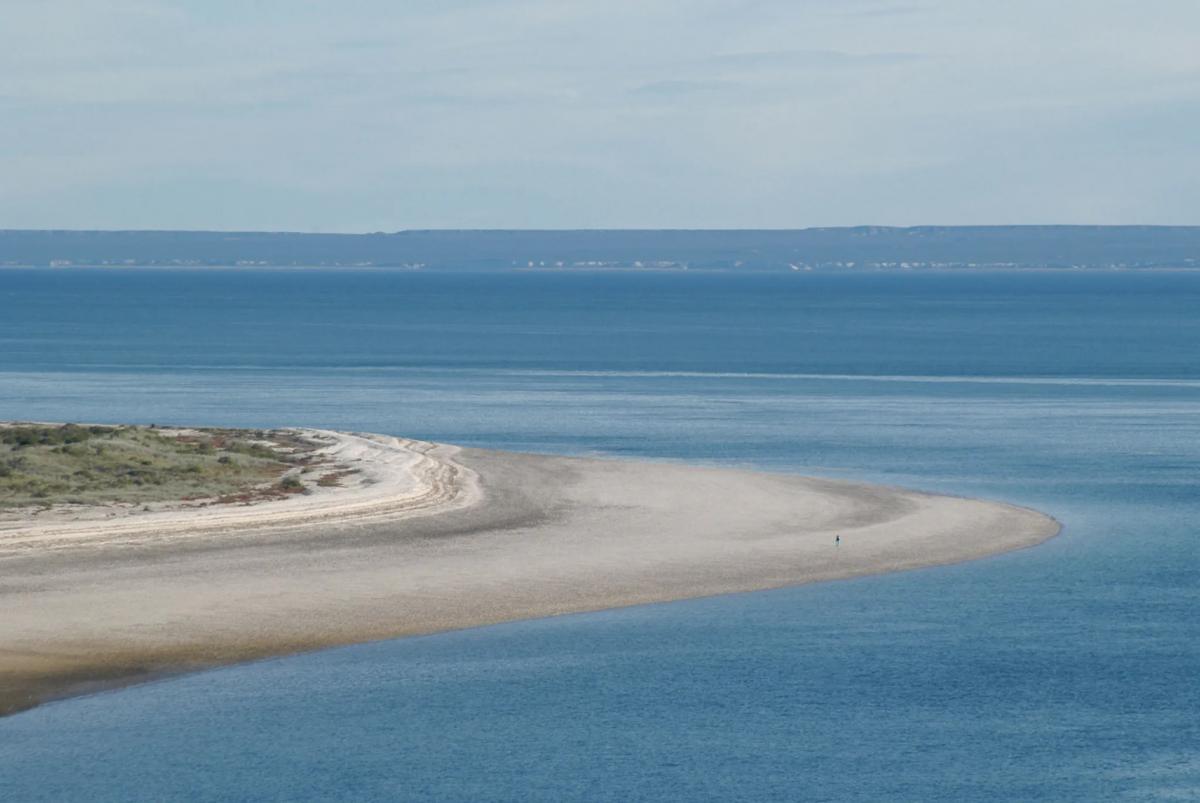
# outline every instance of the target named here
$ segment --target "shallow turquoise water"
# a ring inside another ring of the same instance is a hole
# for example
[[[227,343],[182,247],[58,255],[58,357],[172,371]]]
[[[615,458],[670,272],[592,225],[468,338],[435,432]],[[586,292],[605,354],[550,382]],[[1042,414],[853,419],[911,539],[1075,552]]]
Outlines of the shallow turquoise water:
[[[17,800],[450,799],[1079,800],[1200,798],[1200,275],[760,276],[455,276],[322,272],[71,271],[0,271],[0,418],[249,425],[302,424],[381,431],[501,448],[683,459],[860,478],[1015,501],[1048,511],[1066,523],[1064,535],[1038,548],[964,565],[847,582],[553,619],[363,646],[233,668],[53,705],[0,721],[0,798]]]

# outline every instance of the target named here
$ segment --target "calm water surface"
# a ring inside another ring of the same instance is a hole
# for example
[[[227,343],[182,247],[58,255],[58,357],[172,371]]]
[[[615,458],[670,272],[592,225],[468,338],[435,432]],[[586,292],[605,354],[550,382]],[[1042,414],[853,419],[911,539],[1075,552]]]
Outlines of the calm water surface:
[[[689,460],[857,478],[1015,501],[1048,511],[1066,523],[1065,534],[1042,547],[965,565],[809,587],[551,619],[358,647],[232,668],[44,707],[0,721],[0,800],[491,799],[526,800],[1200,800],[1200,276],[1181,274],[818,276],[431,275],[341,271],[28,271],[0,270],[0,418],[273,426],[295,424],[379,431],[499,448]]]

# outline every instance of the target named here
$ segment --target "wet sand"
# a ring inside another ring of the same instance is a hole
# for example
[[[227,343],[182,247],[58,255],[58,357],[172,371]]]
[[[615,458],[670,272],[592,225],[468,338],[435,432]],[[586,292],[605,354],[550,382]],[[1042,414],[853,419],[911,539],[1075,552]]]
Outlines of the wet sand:
[[[1043,514],[1010,505],[846,482],[667,463],[555,457],[468,449],[384,437],[319,432],[362,471],[355,486],[247,508],[210,507],[117,518],[48,516],[0,523],[0,713],[11,713],[46,700],[224,664],[351,643],[568,613],[784,586],[958,562],[1034,545],[1056,534],[1059,524]]]

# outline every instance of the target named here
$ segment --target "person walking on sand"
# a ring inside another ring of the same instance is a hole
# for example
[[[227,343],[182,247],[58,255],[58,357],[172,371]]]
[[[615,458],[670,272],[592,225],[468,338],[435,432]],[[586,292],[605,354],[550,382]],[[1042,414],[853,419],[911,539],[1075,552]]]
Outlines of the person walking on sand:
[[[835,535],[835,546],[840,546],[840,534],[836,534],[838,535]]]

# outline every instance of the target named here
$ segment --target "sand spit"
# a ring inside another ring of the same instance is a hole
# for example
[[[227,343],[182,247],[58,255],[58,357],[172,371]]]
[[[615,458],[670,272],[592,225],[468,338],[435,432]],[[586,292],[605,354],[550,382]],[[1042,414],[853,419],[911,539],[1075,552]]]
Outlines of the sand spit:
[[[589,610],[769,588],[963,561],[1036,544],[1056,534],[1059,524],[1038,512],[1009,505],[838,481],[662,463],[554,457],[467,449],[382,436],[304,431],[360,470],[354,485],[257,505],[168,510],[117,519],[33,520],[0,522],[0,712],[10,713],[48,699],[210,666],[349,643]]]

